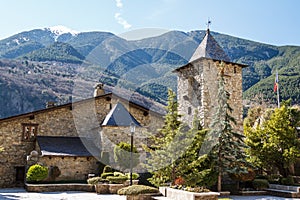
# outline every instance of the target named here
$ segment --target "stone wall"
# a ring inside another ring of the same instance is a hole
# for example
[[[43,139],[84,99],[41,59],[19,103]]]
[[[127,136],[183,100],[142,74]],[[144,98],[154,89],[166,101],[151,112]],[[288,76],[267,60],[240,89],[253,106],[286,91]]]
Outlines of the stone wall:
[[[61,156],[44,156],[39,159],[39,163],[43,165],[48,167],[48,168],[56,166],[60,171],[61,172],[59,176],[55,179],[55,181],[66,180],[87,180],[88,176],[88,174],[99,174],[98,169],[98,162],[96,158],[92,157],[73,157],[67,156],[69,157]]]
[[[232,63],[223,63],[209,59],[201,59],[178,70],[178,91],[179,111],[183,116],[183,121],[190,123],[191,126],[196,110],[198,111],[198,115],[201,120],[203,126],[208,127],[211,121],[217,105],[218,81],[218,74],[220,74],[221,66],[222,64],[224,67],[225,89],[230,93],[230,98],[229,103],[233,110],[232,116],[236,119],[237,125],[234,127],[236,131],[243,132],[242,119],[243,112],[242,97],[242,68],[240,65]]]
[[[100,125],[115,103],[119,101],[124,101],[124,104],[136,119],[149,131],[156,131],[162,120],[161,116],[136,105],[128,104],[122,99],[120,99],[111,95],[104,95],[104,96],[82,101],[77,103],[64,105],[46,109],[18,116],[0,120],[0,146],[4,146],[4,152],[0,153],[1,157],[0,162],[0,187],[8,187],[15,186],[16,184],[17,169],[24,168],[26,167],[26,156],[29,155],[32,150],[36,149],[35,140],[33,139],[27,141],[23,140],[23,124],[34,124],[37,128],[36,134],[39,136],[52,136],[87,137],[93,140],[97,146],[101,149],[101,131],[102,129]],[[65,165],[69,167],[77,166],[76,162],[70,158],[67,163]],[[128,136],[118,135],[118,137],[111,138],[117,142],[122,141]],[[49,162],[48,166],[51,166],[53,161],[46,160]],[[128,127],[123,128],[123,132],[127,132]]]

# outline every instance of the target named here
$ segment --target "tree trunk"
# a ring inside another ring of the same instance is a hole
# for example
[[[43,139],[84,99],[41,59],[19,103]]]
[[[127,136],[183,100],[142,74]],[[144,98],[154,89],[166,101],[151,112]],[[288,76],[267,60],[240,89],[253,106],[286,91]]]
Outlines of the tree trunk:
[[[221,192],[222,188],[221,189],[222,177],[222,173],[220,167],[219,168],[218,177],[218,181],[217,188],[218,192]]]

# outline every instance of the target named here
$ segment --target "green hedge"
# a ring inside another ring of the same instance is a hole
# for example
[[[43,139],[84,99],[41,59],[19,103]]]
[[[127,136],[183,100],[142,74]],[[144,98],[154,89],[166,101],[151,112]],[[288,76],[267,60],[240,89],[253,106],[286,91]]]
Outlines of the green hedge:
[[[94,185],[100,183],[107,182],[107,180],[100,177],[94,177],[92,178],[91,178],[87,180],[88,184]]]
[[[27,175],[26,173],[26,178],[27,182],[36,182],[41,181],[47,178],[48,176],[48,169],[47,167],[36,164],[34,165],[32,165],[28,170]]]
[[[106,173],[102,173],[101,176],[102,179],[105,179],[109,176],[114,176],[114,173],[112,172],[108,172]]]
[[[118,189],[118,194],[121,195],[135,195],[142,194],[155,193],[159,193],[159,190],[156,188],[148,186],[142,185],[135,185],[127,187],[126,187],[119,190]]]
[[[137,180],[139,178],[139,174],[135,173],[132,173],[132,178],[133,180]],[[128,177],[129,180],[130,178],[130,173],[129,173],[124,174]]]
[[[125,182],[127,179],[128,181],[128,177],[123,175],[124,176],[108,176],[106,179],[111,183],[121,184]]]
[[[252,183],[253,183],[253,187],[258,190],[264,189],[269,187],[269,183],[268,180],[264,179],[254,179]]]

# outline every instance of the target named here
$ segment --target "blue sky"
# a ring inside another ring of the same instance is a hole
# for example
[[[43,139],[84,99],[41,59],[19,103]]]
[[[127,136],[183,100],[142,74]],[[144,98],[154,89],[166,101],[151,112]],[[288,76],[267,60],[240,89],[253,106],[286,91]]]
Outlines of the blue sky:
[[[36,28],[42,28],[60,25],[79,31],[107,31],[118,35],[133,30],[148,28],[157,28],[171,30],[189,31],[193,30],[206,29],[206,23],[209,17],[212,22],[210,29],[214,31],[260,42],[277,45],[300,45],[300,16],[299,12],[300,4],[300,0],[146,0],[36,0],[2,0],[0,14],[1,19],[0,22],[1,29],[0,34],[0,40],[19,32],[30,30]]]

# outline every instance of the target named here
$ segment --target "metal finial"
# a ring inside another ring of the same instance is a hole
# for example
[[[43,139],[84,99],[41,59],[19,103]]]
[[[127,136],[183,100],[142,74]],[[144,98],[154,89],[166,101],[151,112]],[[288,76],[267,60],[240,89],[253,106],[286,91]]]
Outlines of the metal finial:
[[[207,26],[207,30],[209,30],[209,27],[211,23],[212,23],[210,19],[208,17],[208,20],[206,24]]]

